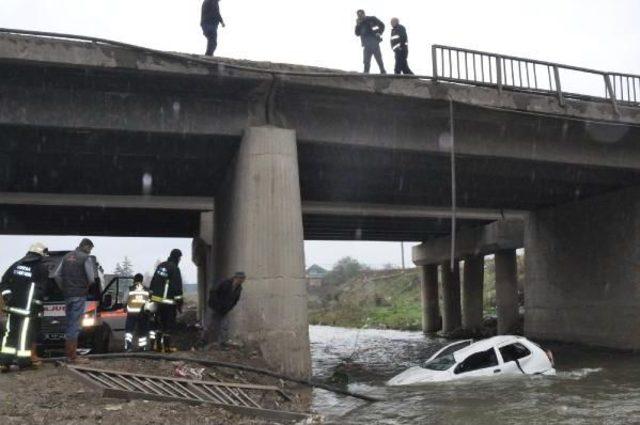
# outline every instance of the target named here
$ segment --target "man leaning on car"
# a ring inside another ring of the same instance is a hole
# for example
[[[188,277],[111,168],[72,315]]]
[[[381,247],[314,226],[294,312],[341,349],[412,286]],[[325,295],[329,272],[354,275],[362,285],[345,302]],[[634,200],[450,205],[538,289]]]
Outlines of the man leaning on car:
[[[95,267],[90,255],[94,246],[91,240],[84,238],[75,250],[70,252],[64,256],[60,265],[55,272],[55,280],[61,287],[65,300],[66,323],[65,340],[65,349],[67,358],[70,363],[87,363],[88,359],[77,356],[78,337],[82,318],[85,311],[85,306],[90,287],[95,281]]]

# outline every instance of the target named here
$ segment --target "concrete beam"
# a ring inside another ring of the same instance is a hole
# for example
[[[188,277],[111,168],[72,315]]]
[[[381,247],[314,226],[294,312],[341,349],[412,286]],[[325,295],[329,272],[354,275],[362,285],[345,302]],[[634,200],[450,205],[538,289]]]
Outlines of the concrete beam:
[[[0,192],[0,205],[52,206],[67,207],[106,208],[144,209],[167,210],[200,211],[212,211],[214,207],[214,199],[202,197],[185,197],[151,196],[110,195],[96,194],[89,195],[77,194],[59,194],[12,192]]]
[[[483,227],[462,230],[457,234],[455,248],[455,258],[493,254],[494,252],[505,249],[518,249],[524,247],[524,222],[520,220],[506,220],[495,222]],[[414,247],[412,253],[413,262],[419,266],[442,263],[451,257],[451,236],[427,241]]]
[[[32,36],[0,34],[0,62],[11,63],[21,62],[47,66],[66,66],[72,68],[94,68],[178,75],[260,79],[267,80],[271,78],[270,73],[284,72],[279,79],[297,85],[306,85],[313,88],[323,87],[330,90],[346,90],[372,93],[377,95],[384,94],[397,97],[424,98],[480,105],[496,108],[509,108],[530,112],[553,114],[560,116],[575,116],[595,120],[626,121],[636,123],[640,122],[640,110],[620,105],[618,114],[608,102],[592,102],[567,98],[563,107],[554,96],[504,91],[499,96],[496,89],[413,79],[370,76],[357,73],[275,63],[239,61],[221,58],[213,58],[203,61],[204,57],[175,53],[155,52],[147,50],[118,47],[110,45]],[[330,77],[323,77],[317,74],[334,74]]]
[[[308,201],[303,203],[302,209],[303,214],[327,216],[348,216],[371,217],[402,218],[422,218],[426,219],[451,218],[452,213],[451,208],[431,206],[403,205],[368,204],[342,203],[316,202]],[[514,210],[505,211],[488,209],[474,208],[464,208],[457,211],[457,218],[464,220],[497,220],[506,219],[521,220],[526,217],[527,212]]]

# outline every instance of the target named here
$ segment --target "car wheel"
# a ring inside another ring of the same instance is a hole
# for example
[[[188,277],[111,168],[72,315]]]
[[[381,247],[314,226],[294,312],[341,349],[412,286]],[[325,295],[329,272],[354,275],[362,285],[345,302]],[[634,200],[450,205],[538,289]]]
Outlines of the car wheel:
[[[108,326],[104,325],[96,331],[94,335],[93,352],[97,354],[109,353],[110,336],[111,332]]]

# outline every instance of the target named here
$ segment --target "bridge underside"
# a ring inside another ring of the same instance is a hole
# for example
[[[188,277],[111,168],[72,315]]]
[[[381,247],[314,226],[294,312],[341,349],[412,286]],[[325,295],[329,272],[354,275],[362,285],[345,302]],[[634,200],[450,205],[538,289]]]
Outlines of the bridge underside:
[[[181,135],[122,131],[77,130],[0,125],[0,192],[91,195],[176,196],[214,198],[225,185],[224,179],[237,155],[240,138],[228,136]],[[450,207],[451,191],[450,157],[445,153],[438,154],[298,140],[298,158],[302,202],[322,203],[326,205],[349,203],[407,207],[441,208],[445,212],[437,217],[407,217],[341,213],[327,214],[313,212],[304,214],[305,239],[313,240],[425,240],[449,234],[451,225],[446,210]],[[456,159],[457,200],[459,209],[481,209],[530,211],[587,198],[640,184],[640,173],[635,170],[508,158],[499,158],[458,155]],[[117,236],[171,236],[192,237],[198,233],[199,215],[191,211],[156,211],[150,207],[146,213],[125,208],[80,208],[5,206],[0,209],[0,233],[90,234]],[[496,219],[460,220],[460,228],[478,227]]]

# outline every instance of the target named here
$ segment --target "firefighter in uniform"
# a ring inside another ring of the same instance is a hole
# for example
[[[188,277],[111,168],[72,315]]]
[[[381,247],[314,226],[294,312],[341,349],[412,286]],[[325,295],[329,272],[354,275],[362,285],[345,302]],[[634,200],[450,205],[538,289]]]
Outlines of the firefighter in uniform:
[[[24,258],[15,263],[5,272],[0,283],[0,291],[4,304],[4,310],[7,314],[6,326],[0,349],[0,369],[4,372],[8,371],[13,362],[20,367],[32,366],[37,367],[41,365],[41,361],[37,356],[36,341],[43,310],[43,298],[49,276],[48,268],[43,262],[43,258],[48,255],[48,250],[42,243],[36,243],[30,247],[29,251]]]
[[[127,316],[125,328],[125,351],[129,352],[133,350],[135,341],[139,350],[147,350],[149,345],[148,336],[149,328],[148,324],[149,320],[146,308],[150,299],[149,291],[143,286],[143,274],[135,274],[133,284],[129,289],[127,304]]]
[[[408,38],[406,28],[402,25],[400,23],[398,18],[393,18],[391,21],[392,30],[391,35],[391,46],[395,56],[395,65],[394,74],[400,74],[413,75],[413,73],[409,67],[408,62]]]
[[[151,295],[151,301],[157,304],[157,318],[159,327],[159,331],[157,344],[159,351],[170,352],[177,350],[171,345],[171,336],[176,326],[176,322],[177,312],[182,312],[183,298],[183,291],[181,273],[178,266],[182,255],[181,250],[175,249],[171,251],[168,260],[158,265],[152,279],[150,287]]]

